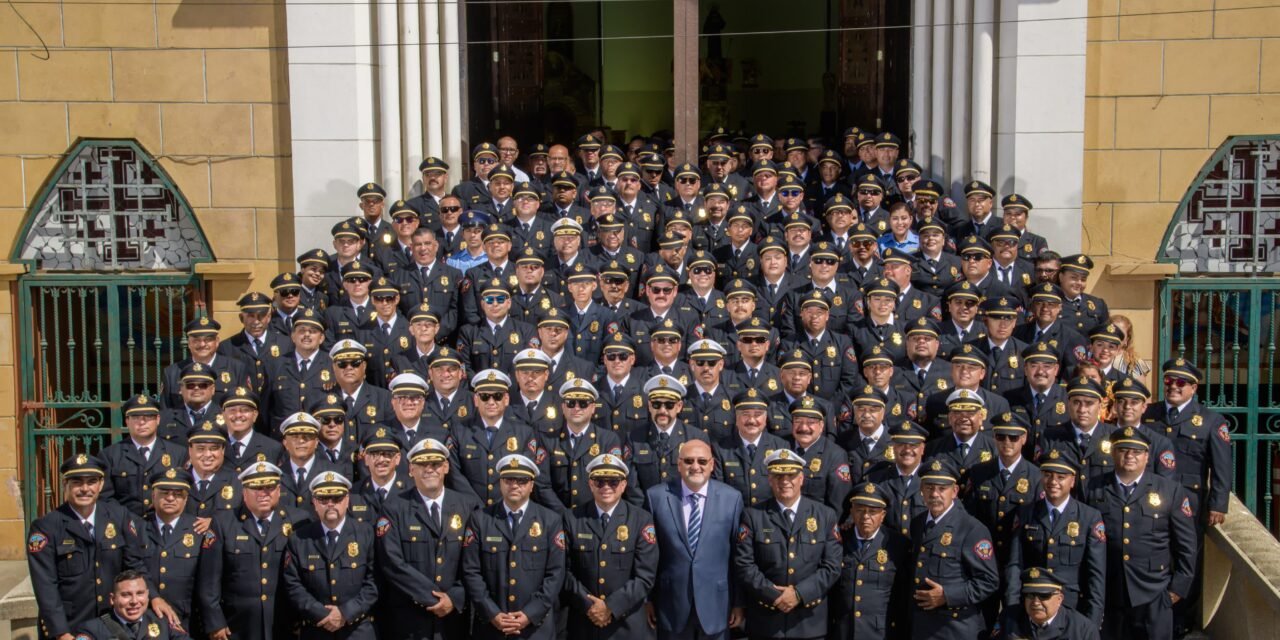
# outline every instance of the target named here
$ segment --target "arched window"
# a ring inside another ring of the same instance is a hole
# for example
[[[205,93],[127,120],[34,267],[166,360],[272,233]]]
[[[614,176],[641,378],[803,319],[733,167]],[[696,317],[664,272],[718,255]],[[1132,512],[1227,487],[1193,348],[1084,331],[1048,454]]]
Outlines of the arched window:
[[[1280,136],[1236,136],[1228,139],[1214,154],[1184,197],[1167,231],[1157,260],[1179,264],[1180,274],[1251,274],[1280,272]]]
[[[213,254],[186,200],[154,158],[132,140],[79,140],[47,181],[32,207],[11,259],[33,262],[36,269],[46,271],[189,270],[193,264],[213,260]]]

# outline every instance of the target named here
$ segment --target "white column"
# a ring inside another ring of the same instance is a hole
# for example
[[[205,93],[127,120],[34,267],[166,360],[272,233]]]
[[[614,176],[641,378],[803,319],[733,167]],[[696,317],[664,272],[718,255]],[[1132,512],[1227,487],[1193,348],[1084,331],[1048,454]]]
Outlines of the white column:
[[[928,154],[930,148],[931,58],[932,54],[931,45],[932,37],[929,11],[931,4],[930,0],[913,0],[912,21],[912,72],[911,117],[911,137],[910,156],[927,170],[929,162]]]
[[[443,106],[442,75],[440,48],[440,0],[422,0],[423,35],[422,60],[423,103],[425,107],[424,154],[441,157],[444,149],[443,132]]]
[[[378,123],[379,153],[382,185],[388,189],[391,200],[400,199],[404,192],[402,165],[400,80],[400,70],[398,44],[400,39],[396,0],[379,0],[375,5],[377,21],[377,44],[375,53],[378,64],[378,78],[379,114]]]
[[[384,179],[378,173],[376,90],[376,57],[372,39],[375,7],[365,3],[336,3],[325,0],[285,0],[287,40],[291,47],[288,63],[294,238],[298,254],[313,247],[331,248],[330,227],[339,220],[358,214],[356,188],[366,182]]]
[[[401,124],[403,151],[403,175],[405,179],[398,197],[408,194],[418,177],[417,167],[423,157],[422,68],[421,62],[420,27],[418,0],[400,0],[400,53],[402,58],[401,73]]]
[[[951,89],[950,162],[946,168],[946,175],[949,181],[945,186],[950,193],[952,185],[960,184],[967,181],[969,174],[968,160],[969,156],[970,108],[969,98],[970,40],[968,34],[970,18],[970,3],[966,0],[957,0],[953,5],[952,21],[951,80]]]
[[[951,7],[951,0],[933,0],[932,24],[932,87],[930,111],[931,127],[928,165],[933,175],[941,182],[946,179],[947,173],[950,169],[949,156],[950,136],[949,132],[950,88],[950,67],[948,63]]]
[[[440,2],[441,9],[443,62],[442,82],[444,90],[440,98],[444,105],[444,125],[443,129],[444,147],[442,158],[450,165],[450,182],[456,184],[463,176],[463,166],[469,152],[462,150],[463,139],[461,106],[462,102],[462,86],[460,58],[461,40],[459,25],[462,2]]]
[[[1034,205],[1028,224],[1033,231],[1046,237],[1054,250],[1064,254],[1077,253],[1081,247],[1081,217],[1083,178],[1085,67],[1088,0],[1058,0],[1052,3],[1001,2],[999,10],[1000,27],[996,38],[999,92],[996,97],[996,159],[993,185],[1002,195],[1015,192],[1025,195]]]
[[[993,137],[992,139],[994,76],[994,40],[995,0],[974,0],[973,30],[972,73],[970,85],[972,94],[971,101],[972,131],[970,178],[987,182],[992,180],[991,164]]]

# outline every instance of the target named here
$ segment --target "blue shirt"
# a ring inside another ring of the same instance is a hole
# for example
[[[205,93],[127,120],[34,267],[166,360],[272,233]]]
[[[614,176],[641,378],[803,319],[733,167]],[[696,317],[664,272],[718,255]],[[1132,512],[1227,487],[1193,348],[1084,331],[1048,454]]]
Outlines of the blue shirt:
[[[892,248],[904,252],[912,254],[918,253],[920,249],[918,234],[909,230],[905,241],[900,242],[895,239],[892,232],[884,234],[878,241],[879,247],[882,252],[887,248]]]
[[[446,263],[450,266],[458,269],[464,273],[471,268],[479,265],[488,261],[487,253],[483,252],[477,256],[472,256],[467,249],[464,248],[455,253],[447,259]]]

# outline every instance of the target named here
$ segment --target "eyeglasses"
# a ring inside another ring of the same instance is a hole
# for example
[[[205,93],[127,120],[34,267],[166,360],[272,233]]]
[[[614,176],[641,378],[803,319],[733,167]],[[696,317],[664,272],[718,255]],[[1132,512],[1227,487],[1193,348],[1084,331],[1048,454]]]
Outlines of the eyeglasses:
[[[189,382],[184,384],[185,389],[201,390],[210,388],[213,384],[210,382]]]
[[[838,260],[832,258],[820,257],[811,258],[811,264],[827,266],[836,265],[838,262]]]
[[[969,299],[952,299],[950,302],[958,304],[962,307],[967,308],[974,307],[978,304],[976,301]]]
[[[1010,442],[1015,441],[1022,436],[1017,436],[1005,434],[995,434],[994,437],[995,440],[1000,441]]]
[[[701,180],[698,178],[689,178],[683,177],[681,178],[677,178],[677,182],[680,184],[696,184]]]
[[[296,297],[301,295],[301,289],[288,289],[284,290],[280,290],[281,297]]]
[[[571,409],[583,409],[594,406],[594,402],[589,400],[581,399],[572,399],[570,400],[563,400],[564,406]]]
[[[763,344],[768,341],[768,337],[740,337],[738,340],[744,344]]]
[[[474,161],[478,164],[483,165],[494,164],[498,161],[494,158],[485,157],[481,158],[478,158]]]
[[[500,479],[506,483],[518,486],[523,486],[528,484],[532,482],[532,478],[514,477],[504,477]]]
[[[649,287],[648,290],[651,294],[662,295],[666,295],[671,293],[674,291],[674,287]]]
[[[477,396],[482,402],[497,402],[506,396],[506,394],[500,393],[478,393]]]
[[[659,410],[670,410],[674,409],[677,403],[676,401],[666,400],[651,400],[649,403],[652,408]]]
[[[803,195],[803,190],[797,189],[783,189],[778,191],[779,195],[783,197],[797,197]]]
[[[691,269],[691,274],[696,275],[710,275],[714,270],[710,267],[696,267]]]
[[[342,416],[326,416],[324,417],[318,418],[319,422],[323,425],[338,424],[342,424],[345,422],[345,418]]]
[[[694,359],[692,362],[693,366],[697,367],[708,368],[713,367],[720,362],[720,360],[704,359]]]
[[[867,189],[860,189],[857,191],[857,195],[862,196],[870,196],[879,195],[883,192],[877,190]]]
[[[341,369],[354,368],[362,366],[364,364],[364,360],[345,360],[343,361],[339,361],[334,363],[337,368]]]
[[[868,248],[873,246],[877,243],[871,240],[859,240],[855,241],[849,241],[850,246],[857,248]]]
[[[405,224],[418,221],[418,218],[415,216],[398,216],[393,219],[395,223],[400,224]]]
[[[423,395],[393,395],[392,399],[399,402],[410,403],[425,402],[425,398]]]
[[[906,182],[914,180],[917,177],[913,175],[904,175],[895,177],[895,182]]]
[[[484,296],[481,300],[486,304],[502,304],[508,302],[509,296],[497,295],[495,296]]]
[[[931,197],[927,196],[923,196],[917,195],[916,200],[917,204],[933,205],[937,205],[937,200]]]
[[[653,338],[652,342],[658,344],[679,344],[682,340],[678,337],[670,337],[665,336]]]
[[[594,486],[602,488],[606,487],[611,488],[616,488],[621,484],[622,480],[621,478],[592,478],[590,481]]]
[[[616,353],[610,353],[605,355],[605,359],[612,362],[625,361],[631,357],[630,353]]]
[[[441,213],[456,213],[462,210],[462,206],[441,206],[439,209]]]
[[[1164,377],[1163,382],[1164,386],[1168,387],[1172,386],[1178,388],[1182,388],[1187,386],[1191,383],[1186,379],[1173,377]]]
[[[339,503],[347,497],[345,494],[340,496],[313,496],[316,501],[322,504],[335,504]]]
[[[964,254],[960,257],[962,261],[968,262],[972,262],[981,261],[990,257],[986,255],[981,253],[974,253],[973,252]]]
[[[706,466],[710,464],[711,460],[708,458],[682,458],[681,461],[687,466]]]
[[[395,457],[400,452],[396,451],[379,450],[369,451],[366,450],[364,454],[366,459],[371,458],[390,459]]]

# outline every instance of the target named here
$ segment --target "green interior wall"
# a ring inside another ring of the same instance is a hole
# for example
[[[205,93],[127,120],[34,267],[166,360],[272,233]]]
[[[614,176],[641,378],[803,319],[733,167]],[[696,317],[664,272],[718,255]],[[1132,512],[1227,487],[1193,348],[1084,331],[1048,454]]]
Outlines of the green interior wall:
[[[606,37],[664,36],[616,40],[604,40],[602,48],[604,69],[603,90],[603,121],[626,138],[636,134],[645,135],[673,127],[673,42],[670,36],[673,31],[673,11],[669,1],[643,0],[634,2],[604,2],[599,4],[603,15],[604,33]]]

